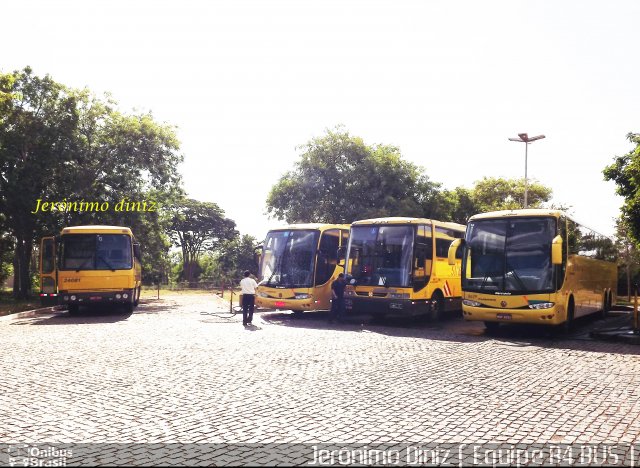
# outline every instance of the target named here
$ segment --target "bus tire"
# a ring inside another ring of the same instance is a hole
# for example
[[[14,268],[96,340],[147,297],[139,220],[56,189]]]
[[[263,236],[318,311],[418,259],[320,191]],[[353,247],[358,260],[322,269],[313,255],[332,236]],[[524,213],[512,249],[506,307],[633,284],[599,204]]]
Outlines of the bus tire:
[[[133,313],[134,307],[134,303],[132,302],[124,304],[123,303],[122,311],[123,315],[129,315]]]
[[[136,307],[140,304],[139,303],[141,292],[141,287],[140,285],[137,289],[137,294],[135,291],[134,294],[136,298],[133,304],[135,308]]]
[[[568,303],[567,316],[566,321],[562,325],[562,329],[564,333],[568,333],[573,330],[574,322],[574,314],[575,308],[573,296],[571,296]]]
[[[487,333],[489,334],[495,332],[500,326],[500,322],[484,321],[484,325]]]
[[[68,311],[70,315],[78,315],[79,311],[79,305],[77,304],[69,304],[68,307]]]
[[[429,320],[433,322],[439,321],[443,318],[444,314],[444,297],[440,291],[436,291],[432,296],[431,301],[431,305],[429,313]]]
[[[608,297],[608,293],[605,289],[605,293],[604,291],[603,296],[602,307],[600,313],[600,319],[601,317],[603,319],[607,317],[608,313],[607,307]]]

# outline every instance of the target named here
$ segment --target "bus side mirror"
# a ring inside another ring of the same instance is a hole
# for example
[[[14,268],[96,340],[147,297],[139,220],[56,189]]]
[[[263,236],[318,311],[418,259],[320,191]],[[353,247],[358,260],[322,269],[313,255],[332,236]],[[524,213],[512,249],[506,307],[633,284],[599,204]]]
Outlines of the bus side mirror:
[[[140,244],[138,243],[134,243],[133,246],[134,255],[136,259],[141,260],[141,255]]]
[[[562,245],[563,241],[561,235],[556,235],[552,242],[551,251],[551,260],[553,265],[562,265]]]
[[[343,246],[337,249],[337,261],[339,266],[343,266],[343,268],[345,264],[346,248]]]
[[[464,239],[459,238],[454,240],[453,240],[450,245],[448,252],[448,264],[451,265],[455,265],[456,261],[456,253],[458,248],[464,241]]]

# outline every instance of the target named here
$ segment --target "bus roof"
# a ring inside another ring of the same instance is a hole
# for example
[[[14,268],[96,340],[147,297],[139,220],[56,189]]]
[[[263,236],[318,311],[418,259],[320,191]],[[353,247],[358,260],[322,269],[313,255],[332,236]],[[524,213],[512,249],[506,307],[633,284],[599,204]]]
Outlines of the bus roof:
[[[269,229],[269,232],[273,231],[292,230],[312,230],[319,229],[317,230],[336,229],[344,229],[349,230],[349,224],[341,224],[319,223],[297,223],[280,227]]]
[[[433,224],[437,226],[445,227],[464,231],[467,227],[461,224],[424,218],[404,217],[385,217],[381,218],[376,218],[354,221],[351,225],[364,225],[387,224],[401,225],[402,224]]]
[[[63,228],[60,235],[69,234],[84,234],[97,233],[101,234],[112,233],[118,233],[122,234],[133,235],[131,229],[127,227],[121,226],[97,225],[85,225],[81,226],[74,226]]]
[[[568,216],[564,211],[553,209],[516,209],[514,210],[504,210],[481,213],[474,215],[469,218],[469,221],[478,219],[510,217],[526,217],[547,216],[558,217],[562,215]]]
[[[580,221],[569,215],[564,210],[550,209],[519,209],[515,210],[505,210],[482,213],[471,216],[468,221],[471,221],[481,219],[493,219],[507,217],[530,217],[543,216],[558,217],[563,216],[583,227],[592,231],[603,237],[607,237],[613,240],[612,236],[607,236],[592,228],[587,224]]]

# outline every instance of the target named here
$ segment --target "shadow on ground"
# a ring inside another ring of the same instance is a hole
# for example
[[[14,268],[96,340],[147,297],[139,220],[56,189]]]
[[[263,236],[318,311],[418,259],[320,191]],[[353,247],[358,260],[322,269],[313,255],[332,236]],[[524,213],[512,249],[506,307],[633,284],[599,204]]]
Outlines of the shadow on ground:
[[[593,330],[616,327],[628,322],[628,312],[621,311],[611,312],[607,318],[601,318],[597,314],[576,319],[572,328],[568,333],[560,327],[551,327],[540,325],[514,324],[503,324],[495,330],[488,331],[482,322],[470,322],[462,320],[460,314],[449,315],[442,320],[434,323],[422,318],[391,318],[377,319],[367,316],[349,316],[341,323],[329,323],[329,312],[311,312],[300,314],[284,311],[261,310],[259,314],[264,322],[275,325],[299,328],[381,333],[389,336],[422,338],[434,340],[456,342],[473,342],[494,341],[510,347],[523,347],[533,346],[599,352],[615,352],[621,354],[640,355],[640,348],[632,345],[615,345],[594,339],[590,334]]]

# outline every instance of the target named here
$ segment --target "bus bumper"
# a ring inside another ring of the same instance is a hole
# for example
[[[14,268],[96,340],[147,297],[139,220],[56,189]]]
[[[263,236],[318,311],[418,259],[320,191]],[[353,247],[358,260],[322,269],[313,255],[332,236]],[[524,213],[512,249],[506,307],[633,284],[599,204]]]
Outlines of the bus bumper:
[[[255,301],[257,307],[262,308],[280,310],[307,311],[311,311],[320,310],[318,302],[312,298],[299,299],[291,298],[278,298],[262,297],[257,294]]]
[[[432,301],[426,300],[394,299],[395,300],[355,297],[351,296],[349,297],[345,296],[345,308],[350,315],[367,314],[374,316],[411,316],[425,314],[431,310],[432,305]]]
[[[45,307],[54,306],[59,304],[59,295],[55,293],[42,293],[41,291],[40,296],[40,302],[43,307]]]
[[[504,323],[520,323],[550,325],[557,325],[563,323],[565,319],[564,309],[561,309],[557,304],[547,309],[525,309],[521,308],[515,309],[501,309],[478,307],[463,305],[463,318],[468,321],[478,321]]]
[[[124,290],[92,292],[60,292],[58,296],[59,298],[59,304],[66,305],[70,305],[107,304],[111,303],[122,304],[132,303],[134,299],[135,289],[122,289]]]

